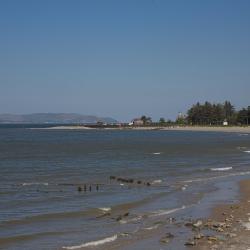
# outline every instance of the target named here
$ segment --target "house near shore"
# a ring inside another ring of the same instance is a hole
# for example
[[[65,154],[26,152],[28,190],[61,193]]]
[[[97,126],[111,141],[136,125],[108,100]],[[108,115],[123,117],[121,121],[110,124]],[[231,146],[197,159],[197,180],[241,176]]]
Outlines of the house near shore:
[[[132,120],[129,124],[131,126],[143,126],[144,125],[144,121],[143,120],[139,118],[136,118]]]
[[[224,120],[223,122],[223,126],[228,126],[229,125],[227,120]]]

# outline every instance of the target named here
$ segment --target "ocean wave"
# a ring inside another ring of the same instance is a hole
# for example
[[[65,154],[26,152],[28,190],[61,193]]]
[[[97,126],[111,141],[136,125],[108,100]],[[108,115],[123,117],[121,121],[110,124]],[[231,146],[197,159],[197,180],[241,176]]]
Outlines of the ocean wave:
[[[204,181],[214,180],[215,179],[228,177],[237,176],[249,175],[250,173],[250,171],[245,171],[247,172],[242,172],[227,174],[228,175],[215,176],[204,178],[200,178],[194,179],[183,181],[185,183],[199,182]]]
[[[157,224],[156,225],[149,227],[142,228],[145,230],[152,230],[156,229],[161,225]]]
[[[126,220],[123,219],[119,221],[121,224],[125,224],[129,223],[133,222],[131,223],[139,221],[144,217],[140,216],[139,216]]]
[[[182,210],[186,208],[187,207],[183,205],[182,207],[172,209],[168,210],[160,210],[152,213],[154,214],[150,215],[150,217],[152,217],[166,215],[176,212],[180,210]]]
[[[64,246],[61,248],[71,250],[84,248],[85,247],[90,247],[102,245],[108,243],[115,241],[118,237],[116,233],[115,235],[99,240],[89,242],[81,244],[82,245],[68,246]]]
[[[162,183],[162,180],[158,179],[160,180],[156,180],[152,181],[151,185],[152,184],[157,184]]]
[[[246,153],[250,153],[250,150],[245,150],[247,151],[243,151]]]
[[[112,211],[111,210],[111,208],[109,207],[105,207],[101,208],[97,208],[100,210],[104,212]]]
[[[209,170],[214,171],[226,171],[234,169],[231,167],[223,167],[221,168],[212,168]]]
[[[38,185],[42,185],[47,186],[50,184],[46,182],[26,182],[28,183],[23,183],[20,185],[25,186]]]

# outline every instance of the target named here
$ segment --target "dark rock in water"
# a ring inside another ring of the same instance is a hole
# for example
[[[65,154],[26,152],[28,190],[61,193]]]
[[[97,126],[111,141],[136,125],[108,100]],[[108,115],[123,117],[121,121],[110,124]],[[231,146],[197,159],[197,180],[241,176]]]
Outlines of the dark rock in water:
[[[90,193],[92,189],[92,188],[90,184],[89,189]]]
[[[148,182],[145,184],[148,186],[152,185]]]
[[[129,216],[129,212],[124,213],[123,215],[119,215],[116,219],[116,221],[120,221],[121,220],[125,217]]]
[[[164,243],[168,243],[170,240],[170,239],[174,238],[174,235],[170,233],[167,233],[165,236],[160,239],[160,242]]]
[[[195,246],[196,244],[196,242],[192,240],[188,240],[185,244],[185,246]]]
[[[133,183],[134,181],[134,179],[128,179],[129,184],[130,183]]]
[[[110,180],[115,180],[117,178],[114,176],[110,176]]]
[[[137,184],[141,184],[142,182],[141,181],[137,181]]]
[[[99,185],[97,183],[96,188],[97,192],[99,189]]]
[[[82,190],[81,186],[78,187],[78,192],[81,192]]]
[[[192,227],[193,226],[193,222],[188,222],[184,224],[186,225],[184,226],[188,227]]]

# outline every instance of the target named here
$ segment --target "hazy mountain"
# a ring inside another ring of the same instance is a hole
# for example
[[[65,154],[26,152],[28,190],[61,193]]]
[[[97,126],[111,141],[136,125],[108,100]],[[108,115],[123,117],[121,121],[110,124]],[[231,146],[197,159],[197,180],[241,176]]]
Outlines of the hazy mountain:
[[[0,114],[0,123],[31,123],[35,124],[48,123],[68,124],[77,123],[95,123],[99,122],[110,123],[118,123],[115,119],[107,117],[100,117],[88,115],[84,115],[72,113],[36,113],[32,114],[17,115],[11,114]]]

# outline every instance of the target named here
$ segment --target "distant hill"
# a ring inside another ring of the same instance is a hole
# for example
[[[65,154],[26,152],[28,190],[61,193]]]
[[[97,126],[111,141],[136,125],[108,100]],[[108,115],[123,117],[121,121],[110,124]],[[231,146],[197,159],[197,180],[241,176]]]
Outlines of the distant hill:
[[[107,117],[100,117],[88,115],[84,115],[72,113],[36,113],[32,114],[17,115],[11,114],[0,114],[0,123],[19,123],[42,124],[46,123],[57,124],[73,124],[77,123],[86,124],[94,124],[98,122],[109,123],[118,123],[115,119]]]

